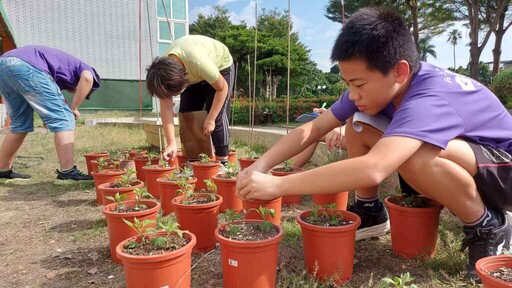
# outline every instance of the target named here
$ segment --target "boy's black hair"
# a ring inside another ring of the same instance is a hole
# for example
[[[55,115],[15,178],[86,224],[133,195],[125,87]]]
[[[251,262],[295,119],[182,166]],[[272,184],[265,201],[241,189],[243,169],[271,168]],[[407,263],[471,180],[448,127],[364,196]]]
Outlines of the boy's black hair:
[[[186,78],[187,73],[184,67],[183,67],[175,60],[169,57],[166,56],[162,57],[156,57],[152,63],[147,69],[146,83],[149,94],[158,98],[170,98],[179,94],[184,89],[187,87],[188,81]]]
[[[366,61],[369,69],[381,71],[385,76],[401,59],[407,61],[410,66],[411,73],[415,73],[419,68],[419,55],[414,41],[409,29],[400,15],[396,12],[388,8],[380,7],[368,7],[359,10],[351,16],[349,20],[344,24],[340,33],[334,45],[331,56],[331,61],[336,62],[352,59],[360,59]]]

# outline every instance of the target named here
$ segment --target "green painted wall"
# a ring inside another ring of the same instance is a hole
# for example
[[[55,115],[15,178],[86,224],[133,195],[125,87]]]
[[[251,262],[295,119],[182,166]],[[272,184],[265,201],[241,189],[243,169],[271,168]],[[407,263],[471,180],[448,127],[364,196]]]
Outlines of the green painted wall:
[[[91,95],[90,100],[85,100],[80,107],[80,109],[98,110],[139,110],[139,80],[122,80],[102,79],[100,88]],[[147,91],[145,80],[142,83],[142,108],[145,110],[152,110],[152,100]],[[74,96],[66,91],[65,91],[63,93],[69,104]]]

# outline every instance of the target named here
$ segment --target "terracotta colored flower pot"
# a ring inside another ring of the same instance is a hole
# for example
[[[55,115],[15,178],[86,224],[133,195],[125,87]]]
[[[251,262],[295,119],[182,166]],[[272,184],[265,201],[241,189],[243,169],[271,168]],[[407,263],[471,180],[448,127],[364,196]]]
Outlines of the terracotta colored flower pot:
[[[101,152],[99,153],[94,153],[84,154],[84,155],[86,162],[88,175],[91,175],[91,173],[96,170],[94,170],[91,162],[92,160],[96,160],[103,157],[104,158],[106,158],[110,155],[106,152]]]
[[[113,261],[117,263],[121,263],[121,259],[116,256],[116,248],[119,243],[126,239],[137,235],[137,233],[123,221],[123,218],[128,221],[133,223],[135,217],[139,220],[149,219],[152,220],[156,220],[157,214],[160,207],[160,203],[153,201],[141,201],[140,203],[146,205],[149,209],[137,212],[121,213],[113,212],[117,204],[113,203],[105,206],[102,212],[105,215],[107,222],[110,250]],[[128,201],[123,201],[123,204],[129,207],[133,207],[136,203],[136,201],[130,200]],[[153,229],[156,225],[152,225]]]
[[[136,156],[138,157],[134,157],[135,167],[137,178],[141,181],[145,182],[145,176],[144,171],[142,168],[146,165],[149,160],[149,156]],[[158,164],[160,159],[156,157],[152,159],[151,160],[151,164],[149,165],[156,165]]]
[[[122,179],[121,178],[122,175],[126,174],[126,171],[117,169],[112,170],[94,171],[90,174],[92,174],[94,180],[96,195],[97,203],[99,204],[103,204],[103,199],[102,190],[101,190],[97,187],[102,184],[112,182],[118,179]]]
[[[114,159],[106,158],[105,160],[108,166],[105,168],[104,169],[104,170],[109,169],[120,169],[119,164],[115,164],[114,162],[121,162],[116,159]],[[91,174],[92,176],[92,172],[100,170],[99,169],[99,161],[97,160],[91,160],[91,165],[93,170],[92,170]]]
[[[195,162],[191,162],[192,170],[193,168],[194,175],[197,179],[196,187],[196,191],[200,191],[203,189],[207,190],[207,187],[205,183],[204,184],[204,180],[208,179],[212,179],[212,177],[218,174],[220,162],[216,162],[212,164],[202,164],[197,161]]]
[[[136,169],[134,160],[130,160],[122,159],[120,162],[119,169],[123,169],[126,170],[131,169],[135,171]]]
[[[492,272],[502,267],[512,269],[512,256],[508,255],[498,255],[494,256],[490,256],[482,258],[477,261],[475,265],[476,271],[482,282],[484,288],[499,288],[512,287],[512,283],[508,283],[500,280],[488,274],[490,272]]]
[[[132,160],[136,157],[145,156],[147,155],[147,151],[145,150],[130,150],[129,152],[128,150],[129,159]]]
[[[103,205],[107,205],[112,203],[115,202],[108,199],[107,198],[108,196],[113,197],[118,193],[121,195],[123,194],[126,195],[125,201],[130,200],[135,200],[136,196],[134,192],[133,193],[134,189],[144,187],[144,183],[141,181],[137,180],[131,187],[111,188],[109,187],[115,183],[115,181],[113,182],[104,183],[99,185],[98,188],[100,190],[103,197]]]
[[[178,164],[180,168],[183,168],[186,163],[187,163],[188,159],[187,157],[180,152],[178,152],[176,157],[178,161]]]
[[[116,253],[123,263],[127,288],[166,287],[190,288],[191,284],[191,257],[192,249],[196,243],[196,238],[191,232],[184,232],[182,236],[190,241],[185,246],[177,250],[165,254],[146,256],[137,256],[128,254],[123,252],[123,248],[126,242],[130,241],[134,241],[138,238],[134,237],[121,242],[116,248]],[[165,232],[158,232],[157,235],[165,235]]]
[[[152,166],[148,167],[146,166],[141,169],[144,171],[144,176],[146,180],[145,182],[147,191],[155,198],[158,199],[160,198],[160,188],[157,183],[157,179],[163,177],[178,168],[174,166],[172,167],[166,167],[162,165],[154,165],[155,167]]]
[[[322,206],[328,205],[331,204],[335,204],[336,206],[336,210],[345,210],[347,209],[348,197],[348,191],[344,191],[344,192],[335,193],[331,194],[318,194],[312,195],[312,201],[316,204]]]
[[[215,231],[215,236],[220,244],[223,275],[223,283],[225,288],[235,288],[239,287],[250,288],[274,287],[276,282],[277,262],[278,249],[279,243],[283,236],[283,228],[279,225],[274,227],[279,231],[277,235],[269,239],[257,241],[239,241],[226,238],[220,235],[220,231],[225,230],[226,224],[218,227]],[[244,220],[244,222],[262,222],[259,220]]]
[[[444,207],[436,201],[428,199],[431,207],[427,208],[421,208],[405,207],[398,205],[396,200],[392,197],[387,197],[384,202],[389,214],[392,248],[395,254],[402,257],[409,258],[429,258],[434,256],[437,243],[437,234],[440,210]]]
[[[338,285],[348,282],[351,278],[353,270],[356,231],[361,222],[359,216],[353,213],[339,210],[342,214],[344,219],[353,221],[353,223],[347,225],[335,227],[327,227],[314,225],[306,222],[303,219],[309,216],[312,211],[308,210],[298,215],[296,219],[302,230],[303,246],[306,267],[308,272],[316,278],[320,280],[332,280]]]
[[[230,150],[229,154],[228,155],[228,161],[233,164],[235,164],[237,161],[236,150]]]
[[[240,157],[242,158],[238,158],[239,163],[240,165],[240,169],[242,170],[247,168],[252,164],[257,161],[257,159],[253,159],[245,157]]]
[[[209,203],[197,205],[188,205],[182,204],[183,196],[178,196],[171,201],[175,211],[178,222],[180,225],[180,229],[189,231],[196,236],[197,243],[194,248],[194,252],[206,253],[214,249],[216,244],[215,231],[218,225],[217,221],[219,213],[219,208],[223,200],[221,196],[213,193],[217,200]],[[195,197],[210,197],[210,194],[203,194],[197,193]]]
[[[180,188],[176,183],[176,182],[165,180],[165,177],[157,179],[157,184],[160,188],[160,200],[162,208],[163,214],[165,216],[173,212],[174,212],[174,207],[171,202],[177,196],[177,192]],[[197,179],[193,178],[187,182],[192,185],[192,193]]]
[[[216,175],[212,177],[214,182],[217,187],[217,194],[221,195],[224,199],[220,207],[220,212],[223,213],[228,209],[235,210],[233,211],[240,212],[243,208],[243,204],[241,199],[236,196],[236,179],[223,179],[218,177],[221,175]]]
[[[287,195],[282,197],[282,205],[291,205],[300,204],[302,199],[302,195]],[[277,176],[280,177],[289,175],[302,172],[305,170],[302,168],[296,168],[295,167],[293,171],[287,172],[279,171],[279,166],[278,168],[274,168],[270,170],[270,171],[273,176]]]
[[[280,225],[281,215],[282,197],[273,200],[267,201],[261,200],[247,201],[243,201],[243,208],[246,212],[243,219],[256,219],[261,220],[261,216],[257,212],[253,211],[248,211],[252,208],[258,209],[260,207],[266,207],[269,209],[274,209],[274,217],[272,218],[268,214],[266,220],[271,222],[277,225]]]

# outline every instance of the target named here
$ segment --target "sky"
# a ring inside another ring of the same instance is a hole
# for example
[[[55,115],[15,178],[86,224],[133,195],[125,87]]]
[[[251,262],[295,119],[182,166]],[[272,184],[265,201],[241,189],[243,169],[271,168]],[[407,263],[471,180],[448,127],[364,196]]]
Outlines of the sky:
[[[333,64],[329,60],[332,47],[342,25],[331,21],[324,16],[328,0],[291,0],[291,9],[294,31],[299,33],[300,41],[310,49],[311,58],[316,62],[321,70],[328,71]],[[254,26],[255,20],[255,5],[257,1],[259,14],[262,8],[270,9],[277,8],[282,11],[288,8],[288,0],[189,0],[189,15],[190,23],[194,22],[199,14],[208,15],[212,13],[214,5],[222,5],[230,11],[230,18],[233,23],[239,23],[244,20],[250,26]],[[436,57],[428,56],[427,61],[442,68],[453,67],[453,46],[447,42],[447,32],[432,39],[431,44],[435,45]],[[450,31],[454,28],[459,29],[463,35],[455,49],[457,67],[461,65],[465,67],[469,61],[469,47],[465,45],[469,42],[469,31],[461,25],[464,23],[455,23],[454,27],[447,29]],[[512,29],[508,30],[503,39],[501,60],[512,60]],[[494,39],[492,35],[481,56],[480,60],[486,62],[492,61],[492,51],[494,44]]]

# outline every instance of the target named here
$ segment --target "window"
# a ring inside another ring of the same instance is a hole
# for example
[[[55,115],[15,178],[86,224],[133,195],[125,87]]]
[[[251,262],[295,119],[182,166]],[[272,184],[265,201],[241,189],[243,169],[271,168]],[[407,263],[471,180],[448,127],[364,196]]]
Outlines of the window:
[[[188,0],[155,0],[157,5],[158,37],[158,47],[159,55],[162,55],[169,47],[172,41],[180,38],[188,34]]]

